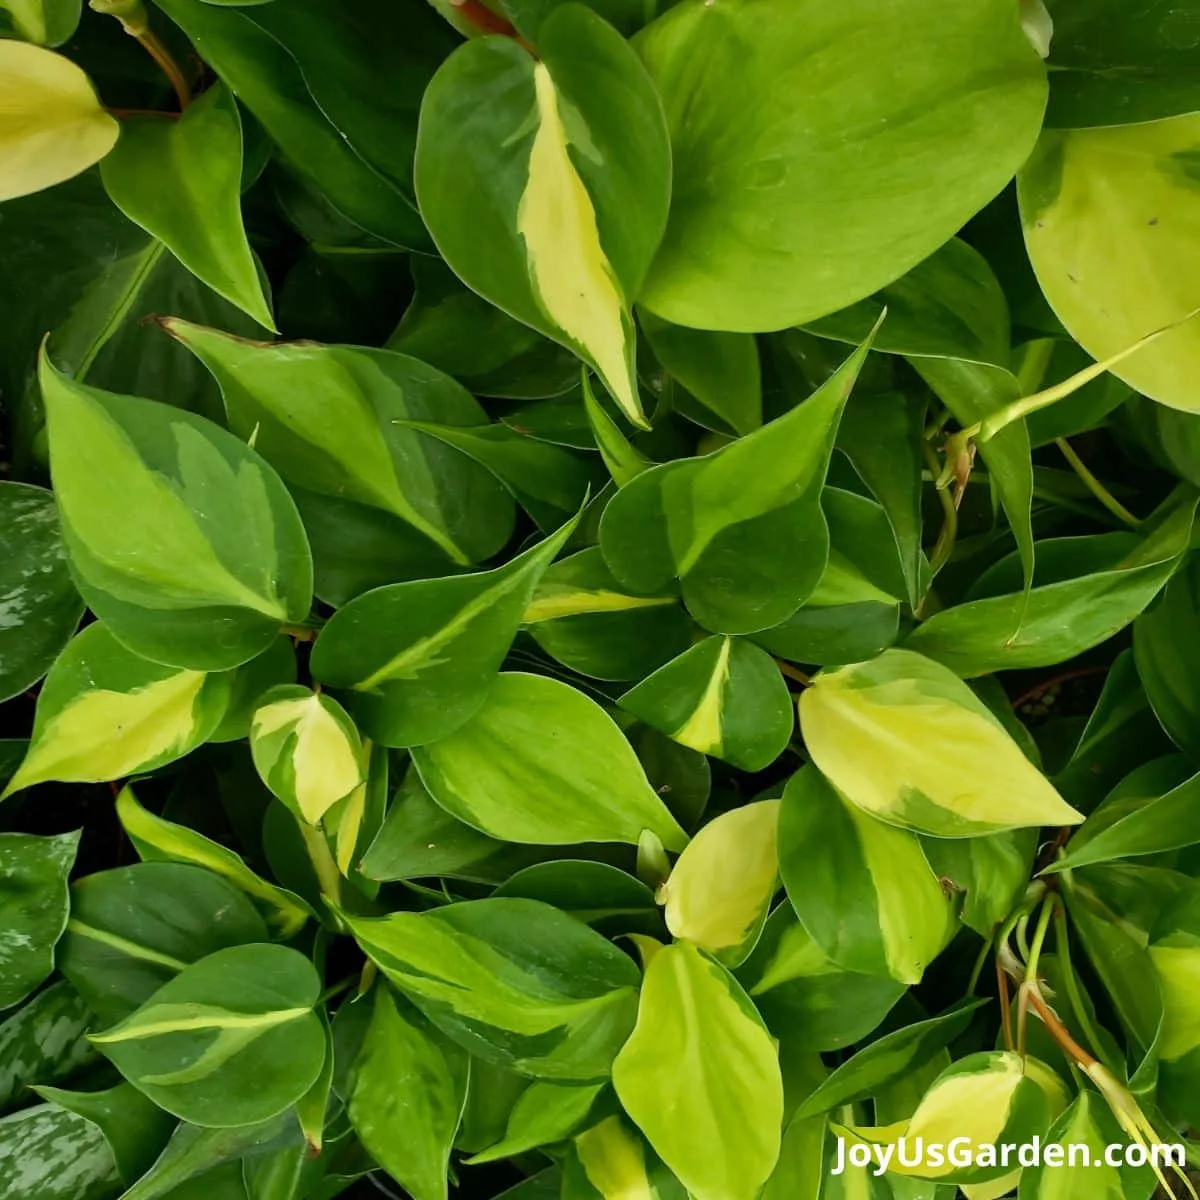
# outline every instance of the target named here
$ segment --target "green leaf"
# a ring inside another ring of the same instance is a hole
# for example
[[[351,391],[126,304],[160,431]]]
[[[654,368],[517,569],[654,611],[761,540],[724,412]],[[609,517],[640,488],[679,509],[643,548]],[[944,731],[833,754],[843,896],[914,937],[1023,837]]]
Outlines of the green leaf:
[[[22,693],[42,677],[75,630],[84,607],[71,581],[52,496],[41,488],[6,481],[0,484],[0,703]]]
[[[559,858],[552,861],[532,864],[514,872],[492,892],[494,897],[519,897],[547,903],[609,936],[638,932],[658,937],[662,931],[662,920],[655,902],[655,895],[645,883],[615,866],[605,863],[579,859]]]
[[[1059,0],[1047,0],[1054,29],[1050,58],[1050,99],[1046,119],[1047,128],[1065,129],[1132,124],[1200,110],[1200,88],[1196,87],[1200,56],[1194,35],[1195,9],[1191,4],[1180,5],[1153,0],[1125,3],[1103,0],[1082,7]]]
[[[0,1111],[8,1111],[28,1087],[37,1084],[52,1084],[66,1080],[82,1069],[93,1066],[100,1058],[85,1035],[95,1016],[67,981],[59,981],[44,989],[0,1022]]]
[[[816,0],[762,0],[751,6],[715,10],[701,0],[683,0],[651,24],[638,38],[638,48],[664,100],[671,132],[675,195],[669,228],[640,302],[675,324],[728,330],[771,331],[812,320],[869,296],[931,254],[1005,186],[1033,147],[1046,99],[1045,70],[1021,29],[1016,6],[997,0],[948,11],[934,0],[906,4],[902,12],[864,1],[831,7]],[[880,76],[890,80],[886,90],[874,87]]]
[[[839,793],[864,812],[896,826],[937,837],[971,837],[1029,826],[1077,824],[1084,818],[1065,803],[1046,778],[1034,767],[991,711],[949,669],[912,651],[892,649],[872,661],[821,673],[800,698],[801,728],[812,760]],[[988,763],[986,774],[976,770],[979,763]]]
[[[587,459],[555,445],[533,439],[501,423],[468,428],[412,421],[411,427],[456,448],[490,471],[534,520],[543,532],[550,533],[557,529],[584,505],[593,484],[603,484],[603,473],[594,459]]]
[[[68,902],[67,877],[75,861],[80,832],[48,837],[17,833],[0,833],[0,1007],[0,1011],[22,1002],[54,969],[55,947],[67,924]]]
[[[424,97],[416,160],[416,187],[421,209],[442,257],[471,288],[513,316],[573,350],[596,369],[630,421],[645,426],[634,368],[634,328],[630,310],[665,228],[671,190],[670,149],[660,100],[636,55],[611,26],[582,5],[559,6],[539,27],[537,59],[511,39],[479,39],[459,48],[438,71]]]
[[[651,461],[632,445],[615,420],[610,416],[593,392],[588,371],[585,367],[581,376],[581,388],[587,416],[593,439],[613,480],[618,487],[622,487],[651,466]]]
[[[224,1128],[263,1122],[292,1106],[317,1079],[326,1053],[321,1021],[313,1011],[321,984],[310,962],[294,950],[269,944],[252,944],[222,949],[189,966],[160,988],[135,1013],[91,1039],[131,1083],[162,1108],[188,1122],[209,1127]]]
[[[1034,829],[1023,829],[987,836],[962,839],[922,838],[926,858],[940,881],[963,898],[960,920],[983,937],[991,937],[998,926],[1015,908],[1032,873],[1038,842],[1038,832]]]
[[[51,471],[73,575],[88,605],[130,649],[168,665],[198,670],[223,670],[248,660],[271,644],[283,622],[304,620],[311,602],[311,559],[296,508],[272,468],[239,440],[208,421],[158,403],[102,392],[60,375],[43,356],[40,377],[48,415]]]
[[[1057,859],[1047,870],[1058,871],[1108,862],[1120,859],[1160,853],[1200,843],[1200,776],[1193,776],[1164,794],[1143,804],[1111,823],[1103,807],[1092,819],[1100,829],[1093,833],[1086,824],[1080,831],[1078,843],[1072,843],[1064,856]]]
[[[464,286],[439,258],[416,256],[409,262],[416,294],[387,344],[386,348],[408,354],[454,377],[478,395],[528,399],[562,395],[578,380],[579,363],[568,350],[520,323]]]
[[[866,343],[808,400],[755,432],[706,457],[678,460],[647,470],[621,488],[604,512],[599,537],[607,564],[619,580],[637,592],[652,593],[680,578],[685,604],[699,622],[715,632],[748,633],[772,627],[792,614],[814,590],[825,566],[829,548],[828,529],[819,504],[841,412],[867,353]]]
[[[1194,882],[1158,915],[1147,950],[1157,982],[1157,992],[1161,999],[1162,1029],[1156,1048],[1161,1061],[1161,1095],[1168,1109],[1185,1117],[1189,1122],[1200,1108],[1200,1090],[1197,1086],[1196,1068],[1200,1060],[1200,1015],[1197,1011],[1195,981],[1200,959],[1200,898]],[[1153,1033],[1146,1021],[1146,1033]],[[1145,966],[1142,958],[1136,965]]]
[[[755,338],[749,334],[713,332],[673,325],[648,312],[640,313],[641,327],[656,357],[667,372],[707,409],[738,435],[746,435],[762,425],[762,391],[761,370]]]
[[[0,41],[0,110],[5,114],[0,129],[6,147],[5,160],[0,175],[0,202],[37,192],[80,174],[106,155],[118,139],[119,127],[115,119],[104,109],[87,74],[70,59],[38,46],[5,38]]]
[[[1047,300],[1072,337],[1098,361],[1128,349],[1147,334],[1183,319],[1197,307],[1191,282],[1197,268],[1197,248],[1192,234],[1198,206],[1194,158],[1200,143],[1200,114],[1132,125],[1045,133],[1017,180],[1027,251]],[[1145,396],[1179,410],[1195,412],[1198,408],[1190,383],[1200,359],[1200,325],[1190,320],[1113,367],[1113,373]]]
[[[396,999],[386,984],[374,988],[371,1022],[353,1067],[348,1104],[349,1118],[368,1153],[416,1200],[443,1200],[447,1195],[447,1174],[450,1153],[466,1099],[469,1062],[466,1052],[435,1030],[405,1001]]]
[[[543,573],[575,529],[574,521],[496,571],[395,584],[365,593],[338,611],[318,637],[311,660],[314,676],[330,686],[350,689],[345,701],[367,735],[384,745],[402,747],[435,743],[461,729],[483,706]]]
[[[563,1084],[536,1080],[519,1097],[511,1112],[504,1139],[474,1155],[467,1161],[472,1165],[485,1163],[516,1156],[530,1150],[564,1141],[587,1120],[605,1084],[579,1085]]]
[[[753,953],[737,974],[772,1031],[779,1035],[787,1035],[798,1047],[823,1051],[840,1050],[872,1034],[905,992],[905,985],[883,975],[865,975],[843,970],[829,959],[801,925],[792,904],[786,902],[775,908]]]
[[[266,650],[237,669],[231,678],[231,693],[228,707],[224,716],[208,740],[212,742],[239,741],[249,736],[254,711],[261,696],[274,686],[295,683],[297,674],[297,663],[292,641],[282,633]]]
[[[39,1200],[108,1200],[120,1186],[118,1171],[111,1151],[99,1127],[87,1120],[53,1104],[43,1104],[27,1108],[0,1119],[0,1190],[15,1196],[35,1197]]]
[[[1,0],[0,8],[6,11],[16,33],[25,40],[48,46],[57,46],[68,40],[75,31],[81,14],[82,0]]]
[[[452,379],[409,357],[388,351],[304,343],[265,344],[227,336],[217,331],[168,319],[165,327],[199,357],[219,381],[232,431],[253,444],[291,486],[314,496],[301,506],[305,516],[317,497],[382,511],[416,532],[412,541],[424,551],[416,560],[424,569],[451,564],[463,565],[491,556],[505,544],[512,530],[512,504],[490,473],[460,453],[408,428],[408,422],[421,420],[468,426],[486,423],[486,415],[473,398]]]
[[[167,246],[187,269],[271,332],[276,328],[242,221],[240,201],[243,149],[241,120],[235,100],[222,84],[205,91],[177,120],[154,116],[133,116],[123,122],[120,140],[103,162],[101,172],[108,195],[129,218]]]
[[[159,6],[190,38],[198,53],[262,125],[292,168],[317,190],[341,216],[387,242],[415,249],[426,249],[429,241],[414,207],[395,183],[384,178],[358,155],[309,90],[301,66],[281,41],[257,22],[257,14],[194,0],[166,0]],[[345,35],[334,26],[333,36]]]
[[[360,869],[367,878],[382,881],[434,877],[499,883],[518,869],[544,856],[537,848],[516,846],[490,837],[454,817],[431,798],[415,768],[410,766],[392,799],[384,823],[362,859]]]
[[[1019,589],[973,599],[933,615],[911,634],[904,645],[966,676],[1048,665],[1068,660],[1107,639],[1134,620],[1173,575],[1189,545],[1195,510],[1195,500],[1190,498],[1150,526],[1142,538],[1129,534],[1106,534],[1082,538],[1046,540],[1039,544],[1039,572],[1027,597]],[[1020,583],[1006,577],[1001,581],[1010,586]]]
[[[224,715],[230,699],[230,677],[160,666],[127,650],[104,623],[95,622],[76,636],[55,662],[40,693],[28,752],[3,795],[49,780],[84,782],[116,780],[175,761],[208,739]]]
[[[597,933],[546,904],[507,897],[452,904],[422,914],[396,913],[381,919],[346,918],[358,942],[383,972],[440,1030],[476,1055],[532,1076],[565,1081],[591,1082],[608,1077],[614,1057],[633,1027],[638,974],[631,960]]]
[[[294,894],[267,882],[254,873],[236,853],[187,827],[164,819],[142,808],[131,788],[127,786],[118,795],[116,807],[118,819],[140,856],[145,860],[182,862],[204,867],[227,879],[250,898],[276,933],[285,938],[293,937],[313,914],[307,905]]]
[[[148,862],[90,874],[73,885],[71,896],[71,914],[58,956],[58,966],[105,1026],[124,1019],[181,970],[209,954],[228,947],[267,941],[267,927],[247,897],[218,874],[192,865],[168,862]]]
[[[742,770],[754,772],[764,769],[784,751],[796,725],[791,696],[782,675],[768,654],[750,642],[728,637],[709,637],[664,666],[620,698],[620,706],[683,745],[728,762]]]
[[[350,795],[365,782],[362,744],[358,731],[344,709],[334,699],[299,685],[283,685],[262,695],[253,718],[249,743],[256,768],[265,785],[301,820],[310,825],[319,825],[330,808]]]
[[[778,884],[777,830],[780,801],[765,799],[722,814],[704,826],[683,851],[659,893],[668,928],[675,938],[685,939],[718,958],[725,966],[737,966],[748,954],[761,931]]]
[[[44,1100],[85,1119],[100,1130],[113,1155],[122,1183],[131,1185],[147,1171],[166,1144],[176,1124],[172,1117],[157,1107],[127,1082],[106,1090],[93,1092],[71,1092],[52,1087],[38,1087],[34,1090]]]
[[[634,595],[619,583],[608,568],[599,547],[592,546],[548,566],[524,612],[522,622],[541,649],[577,673],[604,680],[638,680],[687,650],[691,642],[692,625],[673,589],[652,596]]]
[[[779,820],[779,865],[789,900],[805,928],[822,952],[838,966],[857,973],[889,976],[905,984],[918,984],[928,964],[939,954],[953,935],[953,910],[916,837],[908,831],[885,824],[847,801],[810,764],[790,779],[785,790]]]
[[[1180,632],[1200,624],[1200,559],[1193,555],[1186,560],[1178,572],[1167,584],[1158,602],[1141,614],[1133,623],[1134,653],[1138,674],[1156,716],[1173,741],[1193,757],[1200,757],[1200,648]]]
[[[865,1047],[835,1069],[805,1100],[798,1111],[800,1116],[815,1116],[872,1096],[892,1082],[918,1069],[966,1031],[975,1013],[987,1000],[974,999],[953,1007],[937,1017],[915,1023],[887,1034]]]
[[[782,1084],[776,1048],[749,998],[726,970],[686,941],[658,949],[646,968],[635,1028],[613,1067],[614,1084],[623,1105],[658,1154],[696,1200],[751,1200],[770,1174],[779,1153],[783,1108]]]
[[[502,673],[493,683],[482,708],[457,733],[413,750],[413,759],[430,794],[447,811],[493,837],[521,843],[563,845],[589,841],[637,843],[644,829],[653,831],[668,849],[681,850],[687,837],[650,786],[633,751],[612,719],[593,701],[570,686],[553,679],[520,673]]]

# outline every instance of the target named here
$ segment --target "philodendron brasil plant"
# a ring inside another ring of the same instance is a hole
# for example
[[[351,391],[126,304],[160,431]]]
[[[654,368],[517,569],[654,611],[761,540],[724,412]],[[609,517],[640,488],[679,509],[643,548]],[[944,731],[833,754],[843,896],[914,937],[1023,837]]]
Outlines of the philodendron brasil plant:
[[[1200,319],[1200,0],[90,0],[0,1],[0,1200],[305,1200],[402,1195],[421,1200],[880,1200],[1135,1200],[1192,1194],[1200,1101]],[[1033,1141],[1094,1150],[1065,1169],[999,1152]],[[913,1150],[960,1141],[953,1161]]]

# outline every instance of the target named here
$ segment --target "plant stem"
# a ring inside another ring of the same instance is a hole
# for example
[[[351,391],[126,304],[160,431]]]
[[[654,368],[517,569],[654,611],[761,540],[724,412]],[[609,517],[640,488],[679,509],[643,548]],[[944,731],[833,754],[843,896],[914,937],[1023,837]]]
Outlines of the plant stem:
[[[508,37],[515,41],[532,54],[533,49],[507,19],[489,9],[479,0],[449,0],[450,5],[471,25],[481,33]]]
[[[1121,504],[1089,469],[1066,439],[1061,437],[1054,440],[1056,445],[1077,475],[1096,499],[1111,513],[1124,523],[1132,528],[1139,528],[1140,520]]]
[[[956,541],[958,525],[957,507],[948,487],[938,487],[937,483],[942,469],[935,452],[928,442],[923,442],[922,447],[924,456],[935,481],[935,486],[943,511],[943,524],[930,558],[931,578],[935,578],[951,556]]]
[[[159,66],[167,77],[176,95],[181,112],[188,107],[192,99],[191,89],[186,77],[179,65],[166,47],[153,32],[147,29],[136,39]]]
[[[330,851],[323,829],[303,821],[298,821],[307,853],[315,872],[323,894],[337,907],[341,907],[341,875]]]
[[[782,674],[800,683],[806,687],[812,685],[812,679],[805,673],[783,659],[775,658],[775,662]]]
[[[1056,947],[1059,961],[1062,965],[1063,987],[1077,1023],[1090,1046],[1097,1055],[1102,1054],[1102,1044],[1088,1016],[1071,961],[1069,933],[1065,908],[1060,904],[1056,906],[1054,915],[1056,936]]]

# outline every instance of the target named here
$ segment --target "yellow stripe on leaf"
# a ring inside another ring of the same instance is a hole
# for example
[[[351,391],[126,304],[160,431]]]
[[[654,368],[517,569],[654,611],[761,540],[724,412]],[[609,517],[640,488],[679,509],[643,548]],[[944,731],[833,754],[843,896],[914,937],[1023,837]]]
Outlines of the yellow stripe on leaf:
[[[590,356],[605,383],[629,419],[642,428],[648,427],[639,402],[629,343],[629,321],[622,296],[600,242],[593,203],[569,156],[567,133],[561,117],[557,89],[544,63],[534,66],[538,126],[529,160],[529,178],[518,208],[517,227],[525,241],[531,281],[546,315]]]

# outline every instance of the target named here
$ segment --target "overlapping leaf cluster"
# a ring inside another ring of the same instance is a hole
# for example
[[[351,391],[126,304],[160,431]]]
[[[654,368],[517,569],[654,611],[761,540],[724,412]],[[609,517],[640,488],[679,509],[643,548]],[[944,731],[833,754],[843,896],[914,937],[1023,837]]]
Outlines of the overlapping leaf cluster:
[[[544,1200],[940,1200],[1145,1198],[1192,1189],[1185,1168],[1103,1162],[1104,1145],[1184,1143],[1200,1122],[1200,563],[1195,553],[1200,459],[1200,3],[898,0],[154,0],[0,0],[0,789],[0,1200],[315,1200],[388,1194]],[[1017,1166],[987,1150],[1033,1139],[1094,1148],[1092,1167]],[[979,1151],[970,1164],[897,1157],[898,1144],[966,1139]],[[840,1144],[888,1157],[890,1170],[840,1169]]]

